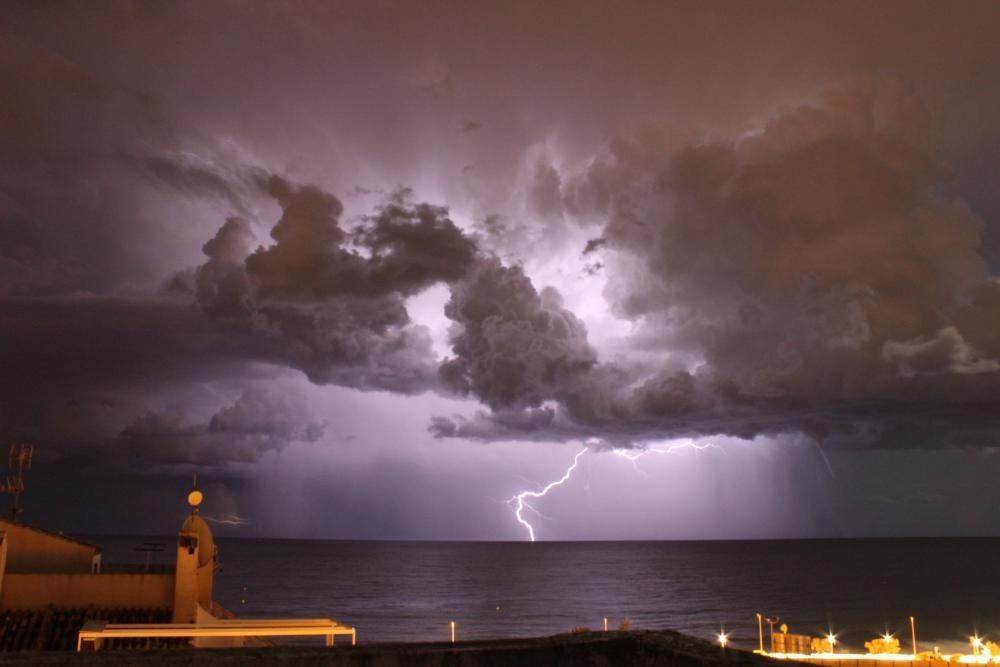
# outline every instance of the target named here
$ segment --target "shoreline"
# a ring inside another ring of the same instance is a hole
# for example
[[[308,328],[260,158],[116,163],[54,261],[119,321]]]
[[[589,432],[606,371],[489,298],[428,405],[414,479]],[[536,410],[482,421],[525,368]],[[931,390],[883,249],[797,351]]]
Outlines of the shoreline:
[[[107,665],[126,666],[165,665],[234,666],[249,663],[276,665],[325,665],[339,667],[439,667],[460,665],[464,667],[590,667],[620,665],[624,667],[718,665],[773,665],[777,662],[744,650],[728,648],[724,650],[715,644],[671,630],[623,632],[593,632],[521,639],[498,639],[451,642],[414,642],[365,644],[357,646],[276,646],[268,648],[143,650],[109,650],[96,652],[30,651],[0,655],[0,665]],[[786,665],[801,664],[790,661],[780,661]]]

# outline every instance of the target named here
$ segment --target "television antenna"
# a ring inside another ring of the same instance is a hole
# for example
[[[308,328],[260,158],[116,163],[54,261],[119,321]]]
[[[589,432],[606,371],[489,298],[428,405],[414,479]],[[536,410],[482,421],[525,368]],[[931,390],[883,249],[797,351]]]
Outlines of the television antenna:
[[[30,470],[32,465],[33,453],[33,446],[22,444],[11,444],[8,453],[8,474],[0,488],[1,493],[14,495],[14,504],[12,508],[12,518],[16,520],[18,515],[23,512],[20,502],[20,497],[25,488],[23,476],[25,469]]]

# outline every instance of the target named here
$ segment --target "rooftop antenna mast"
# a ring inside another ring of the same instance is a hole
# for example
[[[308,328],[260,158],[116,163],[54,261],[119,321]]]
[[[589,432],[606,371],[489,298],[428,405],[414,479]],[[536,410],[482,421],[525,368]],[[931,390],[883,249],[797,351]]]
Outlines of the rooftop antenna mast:
[[[19,514],[23,512],[20,502],[20,496],[25,487],[23,476],[25,469],[30,470],[32,465],[33,453],[33,446],[21,444],[11,444],[8,453],[8,474],[4,482],[0,487],[1,493],[14,495],[14,503],[12,509],[12,518],[16,520]]]

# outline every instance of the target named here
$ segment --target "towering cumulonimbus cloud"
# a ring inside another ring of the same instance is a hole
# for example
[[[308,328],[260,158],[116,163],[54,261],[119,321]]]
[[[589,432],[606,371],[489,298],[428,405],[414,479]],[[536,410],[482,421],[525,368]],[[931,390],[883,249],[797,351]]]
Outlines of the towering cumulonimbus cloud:
[[[584,251],[606,263],[606,299],[620,316],[634,322],[629,356],[584,364],[549,387],[546,396],[559,403],[546,420],[500,413],[433,425],[438,433],[483,438],[607,437],[628,441],[680,435],[728,434],[742,436],[801,431],[827,441],[909,446],[990,443],[1000,415],[1000,331],[994,325],[998,288],[979,252],[979,222],[962,202],[948,195],[947,177],[935,149],[930,119],[918,97],[899,83],[869,80],[831,89],[812,103],[781,110],[757,131],[727,140],[690,141],[678,134],[649,132],[618,141],[563,191],[565,211],[585,223],[604,219],[603,228]],[[456,351],[490,362],[484,346],[456,338]],[[491,406],[509,408],[510,401],[497,400],[491,384],[483,382],[473,388]]]
[[[190,295],[206,315],[223,323],[235,335],[244,337],[262,359],[299,368],[314,382],[411,393],[425,390],[436,384],[436,371],[427,330],[410,322],[404,299],[436,283],[459,278],[476,262],[476,247],[447,216],[447,209],[426,204],[410,204],[402,191],[349,232],[339,225],[343,207],[338,198],[313,186],[297,186],[272,175],[260,183],[281,207],[281,217],[271,231],[274,244],[250,251],[252,231],[241,219],[231,218],[204,247],[208,262],[170,281],[170,292]]]
[[[548,286],[539,293],[519,266],[504,266],[497,258],[486,258],[466,279],[452,286],[451,297],[445,307],[445,314],[457,324],[450,341],[456,355],[443,363],[440,372],[445,385],[461,393],[471,393],[494,409],[536,407],[545,401],[558,398],[596,363],[596,354],[587,342],[585,327],[579,319],[565,308],[557,290]]]
[[[45,329],[45,320],[73,322],[97,312],[117,312],[113,322],[81,328],[81,341],[94,365],[119,367],[103,376],[127,378],[154,358],[179,358],[164,375],[189,379],[260,362],[300,370],[315,383],[413,394],[429,390],[472,396],[490,409],[473,418],[434,418],[430,427],[437,435],[487,439],[597,438],[625,444],[669,436],[801,432],[832,442],[894,442],[891,433],[905,432],[906,444],[930,444],[949,431],[951,441],[980,443],[993,430],[999,345],[994,318],[1000,292],[979,252],[979,222],[960,201],[950,197],[928,117],[916,95],[896,83],[869,81],[833,89],[812,103],[780,110],[758,130],[725,140],[704,141],[686,133],[652,131],[621,138],[574,176],[536,165],[541,218],[581,224],[594,233],[581,251],[608,282],[603,297],[618,316],[631,321],[634,328],[614,355],[603,355],[588,342],[586,328],[553,287],[537,289],[521,264],[506,263],[476,245],[493,241],[461,231],[444,207],[413,202],[404,189],[344,227],[344,205],[330,192],[248,169],[226,192],[255,191],[275,202],[281,212],[268,245],[259,245],[252,222],[231,216],[204,246],[205,263],[171,277],[162,293],[21,300],[7,313],[12,350]],[[449,285],[450,358],[437,359],[428,329],[412,322],[405,301],[437,283]],[[51,370],[67,390],[75,386],[54,361]],[[940,394],[958,397],[961,406],[940,406]],[[899,427],[913,424],[916,405],[928,428]],[[959,414],[964,428],[949,428]]]

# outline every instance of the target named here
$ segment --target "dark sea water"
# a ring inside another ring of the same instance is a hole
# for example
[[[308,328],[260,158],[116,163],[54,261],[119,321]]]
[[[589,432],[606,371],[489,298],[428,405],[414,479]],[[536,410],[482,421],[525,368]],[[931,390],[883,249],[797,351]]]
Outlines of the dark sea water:
[[[674,629],[710,639],[723,627],[739,647],[757,647],[756,612],[779,617],[793,632],[820,635],[832,627],[845,647],[856,646],[888,629],[909,648],[909,615],[915,616],[920,647],[960,645],[973,631],[1000,642],[1000,538],[675,542],[380,542],[219,539],[223,571],[216,577],[215,598],[236,614],[247,617],[331,617],[358,628],[360,642],[447,639],[449,621],[456,621],[458,638],[530,636],[564,632],[583,625],[598,630],[606,616],[612,629],[627,616],[633,629]],[[150,538],[93,538],[106,549],[106,562],[144,558],[130,550]],[[172,560],[173,542],[165,538],[167,550],[159,560]]]

